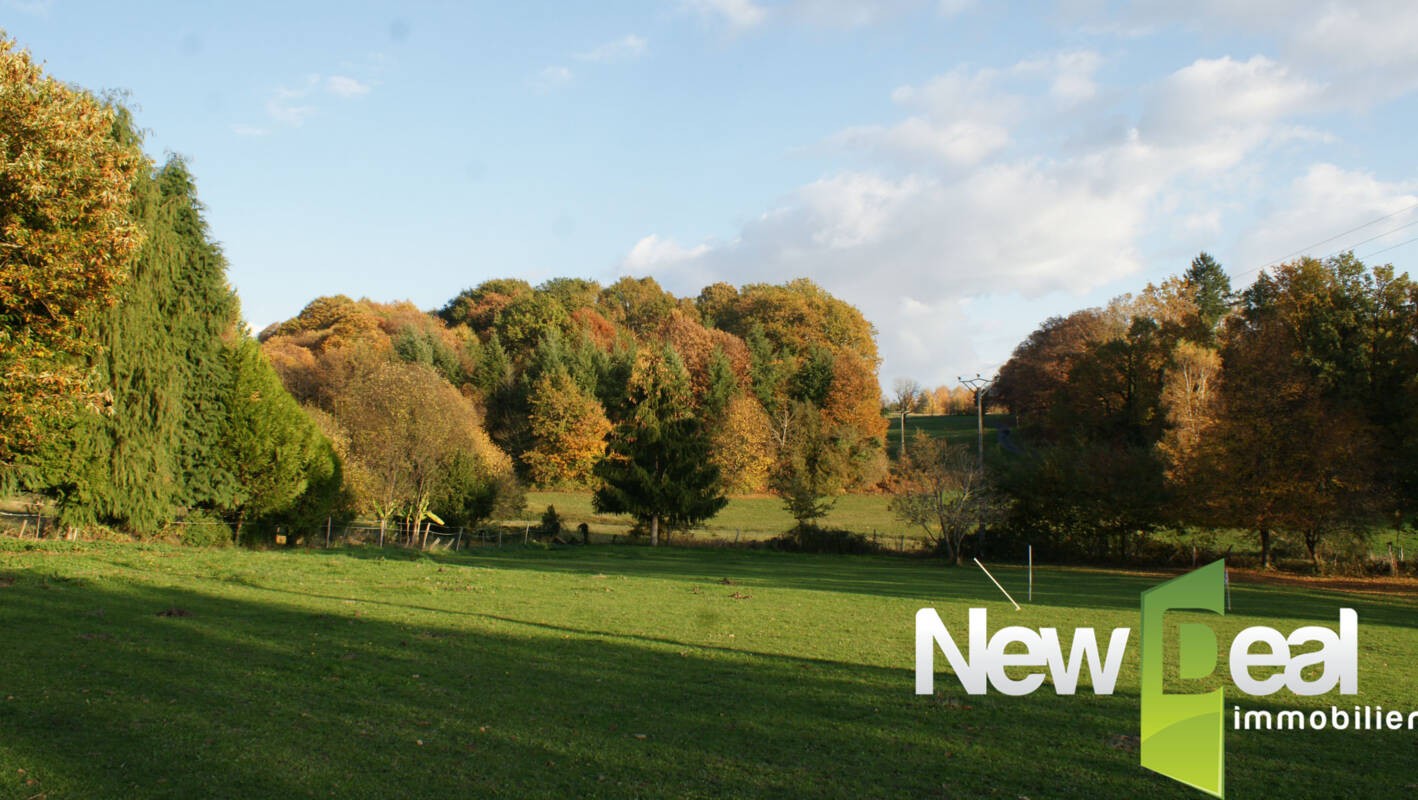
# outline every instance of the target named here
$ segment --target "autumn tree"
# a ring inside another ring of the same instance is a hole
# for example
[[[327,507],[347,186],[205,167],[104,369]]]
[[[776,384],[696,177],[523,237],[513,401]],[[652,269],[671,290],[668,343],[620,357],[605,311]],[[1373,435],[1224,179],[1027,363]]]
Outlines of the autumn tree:
[[[1379,468],[1374,424],[1366,413],[1364,385],[1370,375],[1372,288],[1362,265],[1346,257],[1325,262],[1307,259],[1276,267],[1273,275],[1263,275],[1243,294],[1242,308],[1226,325],[1221,353],[1223,364],[1217,410],[1185,468],[1194,517],[1205,523],[1251,529],[1259,538],[1262,566],[1270,567],[1273,535],[1287,531],[1302,538],[1312,561],[1318,563],[1318,544],[1331,531],[1363,526],[1373,513]]]
[[[598,401],[589,393],[576,384],[565,371],[558,370],[542,375],[532,389],[530,423],[534,444],[522,457],[527,464],[533,482],[545,488],[584,487],[590,481],[593,468],[605,453],[606,439],[612,427]]]
[[[1167,467],[1169,480],[1184,482],[1186,469],[1216,419],[1218,388],[1222,364],[1219,352],[1204,345],[1183,340],[1174,350],[1162,390],[1161,402],[1165,410],[1167,429],[1158,446]]]
[[[17,454],[36,445],[46,425],[73,413],[83,399],[97,400],[85,379],[79,355],[89,347],[89,316],[113,303],[142,235],[129,213],[133,184],[148,166],[136,139],[116,108],[44,74],[25,51],[17,50],[13,41],[0,35],[0,129],[3,133],[3,152],[0,156],[0,396],[0,465],[9,465]]]
[[[954,445],[918,431],[911,447],[898,463],[891,483],[892,496],[887,507],[900,519],[921,529],[930,547],[941,551],[957,565],[963,562],[965,542],[970,535],[977,533],[997,516],[998,505],[984,472],[978,469],[975,453],[967,446]]]
[[[1008,362],[1002,366],[992,393],[1015,414],[1021,427],[1033,430],[1043,438],[1051,438],[1055,432],[1052,427],[1053,415],[1075,364],[1090,353],[1097,344],[1117,335],[1119,326],[1099,309],[1085,309],[1066,316],[1049,318],[1017,346]]]
[[[844,467],[846,456],[823,422],[820,414],[809,403],[800,400],[793,402],[791,421],[770,485],[772,491],[782,499],[785,508],[797,521],[799,529],[815,526],[818,519],[827,515],[835,505],[837,496],[845,487],[846,471]]]
[[[351,458],[359,463],[366,478],[362,503],[381,520],[381,540],[391,519],[401,513],[411,527],[421,524],[433,504],[449,465],[460,453],[476,455],[486,476],[504,475],[510,471],[510,460],[490,442],[481,426],[481,418],[472,403],[427,366],[386,361],[362,362],[334,402],[334,414],[349,435]]]
[[[769,428],[771,423],[755,398],[745,393],[732,395],[726,403],[723,411],[713,426],[711,437],[711,458],[720,470],[725,491],[735,495],[765,491],[775,460],[775,454]]]

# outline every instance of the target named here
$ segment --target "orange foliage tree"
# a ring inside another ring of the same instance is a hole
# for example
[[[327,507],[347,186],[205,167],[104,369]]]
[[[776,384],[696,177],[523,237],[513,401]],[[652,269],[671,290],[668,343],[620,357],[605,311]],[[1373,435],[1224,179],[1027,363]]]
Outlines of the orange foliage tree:
[[[87,348],[89,314],[114,302],[116,286],[124,279],[128,262],[140,245],[140,231],[129,214],[133,183],[148,165],[135,139],[118,122],[116,110],[90,95],[49,77],[7,38],[0,37],[0,201],[0,397],[0,464],[38,442],[45,421],[64,414],[90,392],[74,355]]]

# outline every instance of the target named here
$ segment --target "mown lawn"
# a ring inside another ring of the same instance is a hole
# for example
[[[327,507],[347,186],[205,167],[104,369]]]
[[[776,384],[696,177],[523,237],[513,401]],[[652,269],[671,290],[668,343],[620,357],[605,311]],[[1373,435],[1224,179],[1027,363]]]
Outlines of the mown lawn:
[[[758,551],[625,547],[488,549],[440,556],[368,549],[263,552],[0,539],[0,796],[20,798],[191,797],[814,797],[1191,798],[1199,795],[1141,769],[1127,737],[1137,735],[1137,594],[1161,578],[1062,568],[1037,571],[1034,603],[1015,613],[977,571],[894,557],[814,557]],[[969,605],[988,607],[992,629],[1007,624],[1135,629],[1115,696],[966,697],[948,674],[940,675],[934,698],[913,694],[913,617],[923,604],[937,607],[948,626],[963,625]],[[1407,596],[1348,595],[1314,588],[1235,586],[1233,613],[1215,624],[1223,644],[1247,625],[1335,624],[1339,606],[1359,609],[1361,696],[1243,700],[1242,707],[1315,708],[1358,703],[1418,709],[1418,600]],[[1396,797],[1412,790],[1413,732],[1228,732],[1229,797]],[[1023,574],[1000,567],[1000,579],[1022,596]]]

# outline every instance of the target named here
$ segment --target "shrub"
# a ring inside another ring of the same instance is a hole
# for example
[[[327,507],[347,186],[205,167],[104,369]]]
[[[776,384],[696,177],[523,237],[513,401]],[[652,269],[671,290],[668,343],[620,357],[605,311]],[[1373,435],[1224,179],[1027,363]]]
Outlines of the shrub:
[[[226,522],[214,514],[203,511],[194,511],[186,516],[182,522],[175,524],[178,539],[184,546],[205,547],[225,547],[232,544],[233,531]]]
[[[783,551],[809,553],[866,554],[880,552],[880,548],[862,534],[844,530],[825,528],[809,525],[801,525],[769,541],[771,547]]]
[[[563,519],[558,513],[553,505],[549,505],[541,517],[539,530],[542,535],[552,537],[559,536],[563,528]]]

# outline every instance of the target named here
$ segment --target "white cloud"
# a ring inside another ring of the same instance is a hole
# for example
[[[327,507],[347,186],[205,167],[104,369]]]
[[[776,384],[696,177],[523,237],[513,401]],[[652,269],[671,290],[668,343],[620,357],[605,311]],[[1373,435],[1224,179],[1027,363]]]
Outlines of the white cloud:
[[[255,137],[265,136],[269,134],[269,129],[245,124],[236,124],[232,126],[233,133],[240,136]]]
[[[1257,55],[1244,62],[1227,57],[1215,59],[1200,59],[1175,72],[1164,81],[1143,117],[1141,127],[1150,135],[1170,140],[1194,138],[1219,124],[1230,126],[1267,125],[1306,109],[1320,95],[1320,87],[1266,57]]]
[[[554,65],[545,67],[530,79],[530,84],[536,91],[546,93],[561,89],[569,85],[574,80],[574,72],[565,66]]]
[[[805,25],[810,27],[849,30],[880,24],[934,6],[937,14],[943,17],[958,16],[976,5],[975,0],[938,0],[933,4],[928,0],[791,0],[769,6],[749,0],[682,0],[681,7],[705,20],[724,25],[733,32],[743,32],[773,21]]]
[[[600,63],[609,63],[633,60],[637,59],[645,53],[649,42],[643,37],[633,34],[628,34],[623,37],[600,45],[575,57],[579,60]]]
[[[306,75],[303,81],[295,87],[282,86],[275,89],[265,103],[266,114],[273,122],[292,127],[299,127],[318,113],[318,100],[321,95],[331,95],[344,99],[348,99],[368,94],[372,88],[370,84],[345,75],[323,76],[315,73]],[[265,130],[247,125],[238,125],[240,135],[264,135]]]
[[[1092,51],[1070,51],[1031,58],[1003,68],[958,69],[890,94],[903,113],[897,121],[847,128],[828,142],[866,155],[865,165],[838,171],[799,187],[728,240],[688,246],[651,236],[636,243],[625,265],[654,275],[673,290],[691,292],[708,283],[779,281],[806,274],[862,309],[879,326],[884,376],[911,375],[930,381],[950,381],[955,371],[1004,354],[974,351],[983,341],[969,337],[990,312],[965,303],[972,298],[1008,298],[1009,306],[1039,310],[1060,293],[1076,298],[1144,271],[1149,236],[1214,242],[1225,213],[1256,195],[1255,171],[1280,147],[1322,141],[1326,133],[1298,125],[1324,87],[1264,57],[1199,59],[1158,81],[1103,93],[1095,79],[1106,60]],[[1352,177],[1341,181],[1320,170],[1307,191],[1353,207],[1359,216],[1402,202],[1395,187],[1368,187]],[[1316,201],[1314,217],[1273,224],[1276,242],[1321,224],[1322,205]],[[1028,332],[1004,326],[983,343],[994,349]]]
[[[303,87],[293,89],[285,87],[277,88],[265,104],[267,115],[276,122],[298,128],[309,118],[315,114],[315,107],[304,102],[319,84],[319,75],[308,76]]]
[[[1217,32],[1241,32],[1271,38],[1276,44],[1278,57],[1326,84],[1325,102],[1342,108],[1365,107],[1418,89],[1418,49],[1412,46],[1412,32],[1418,29],[1418,4],[1392,0],[1260,0],[1242,3],[1231,0],[1197,0],[1183,4],[1164,0],[1149,0],[1124,7],[1121,21],[1106,18],[1110,7],[1096,5],[1067,9],[1073,16],[1096,28],[1098,24],[1150,34],[1170,25],[1187,27],[1210,34]]]
[[[629,272],[643,272],[676,264],[697,258],[708,252],[709,247],[706,243],[692,248],[684,248],[672,239],[667,239],[651,234],[638,241],[623,261],[623,269]]]
[[[731,30],[737,32],[752,29],[764,23],[768,16],[767,9],[751,0],[685,0],[682,4],[683,8],[705,20],[725,25]]]
[[[1236,249],[1243,268],[1254,268],[1301,255],[1321,257],[1352,248],[1361,259],[1367,254],[1418,236],[1418,209],[1410,208],[1418,203],[1418,182],[1384,182],[1368,172],[1347,170],[1326,162],[1314,165],[1291,182],[1280,195],[1286,202],[1251,227]],[[1330,241],[1320,242],[1326,234],[1350,231]],[[1298,249],[1313,245],[1303,252]]]
[[[851,29],[869,26],[914,11],[926,5],[924,0],[796,0],[788,6],[789,15],[795,20],[812,26],[842,29]]]
[[[340,75],[333,75],[325,78],[325,89],[331,93],[344,98],[351,98],[365,95],[369,93],[371,89],[370,85],[351,77]]]

